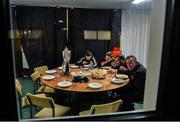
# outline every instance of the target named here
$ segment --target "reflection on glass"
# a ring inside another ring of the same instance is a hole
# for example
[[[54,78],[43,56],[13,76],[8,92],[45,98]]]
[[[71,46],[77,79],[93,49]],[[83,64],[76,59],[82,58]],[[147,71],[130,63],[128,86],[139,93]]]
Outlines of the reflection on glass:
[[[145,87],[146,73],[148,57],[148,53],[150,29],[151,11],[151,0],[133,0],[110,2],[102,2],[98,1],[96,2],[86,1],[83,5],[75,3],[61,3],[61,1],[56,1],[57,3],[50,2],[50,4],[47,4],[42,1],[38,4],[34,1],[31,3],[22,4],[17,0],[11,0],[10,3],[14,5],[11,7],[12,11],[11,15],[13,26],[12,32],[10,37],[14,41],[16,72],[17,79],[23,84],[23,97],[27,97],[26,93],[37,94],[33,90],[32,84],[34,84],[35,91],[40,88],[50,90],[55,89],[55,92],[50,94],[46,93],[46,97],[51,97],[56,105],[63,105],[60,107],[71,108],[66,112],[58,116],[78,116],[94,114],[99,114],[137,110],[143,109],[144,87]],[[88,82],[78,83],[73,82],[73,78],[71,72],[75,73],[80,72],[84,75],[85,71],[81,66],[77,66],[76,62],[82,57],[84,56],[86,50],[90,50],[99,65],[92,69],[88,70],[89,74],[93,74],[98,77],[102,75],[102,78],[94,78],[90,75],[87,75],[88,79]],[[42,76],[47,75],[44,70],[44,74],[40,75],[32,83],[30,75],[34,72],[34,68],[39,67],[44,65],[48,66],[48,70],[52,69],[58,71],[52,74],[55,78],[47,81],[42,79]],[[62,68],[58,68],[64,64],[75,66],[68,68],[68,75],[64,76],[58,75],[63,72]],[[22,113],[22,119],[26,119],[30,118],[29,114],[30,110],[19,106]],[[67,81],[73,84],[64,88],[56,86],[62,81]],[[66,29],[67,31],[66,22],[67,14],[69,19],[68,22],[69,26],[68,31],[68,45],[66,42]],[[35,115],[43,110],[40,106],[30,111]],[[28,68],[21,65],[25,57],[28,67]],[[66,8],[60,5],[68,4],[64,6],[75,6],[73,7],[68,7],[68,15],[66,12]],[[44,115],[38,117],[53,117]],[[127,76],[124,78],[118,77],[116,76]],[[19,49],[23,47],[23,52]],[[105,65],[101,68],[101,63]],[[93,88],[89,87],[93,83]],[[45,104],[45,100],[40,101]],[[67,96],[68,92],[72,95]],[[27,103],[30,99],[26,98]],[[51,7],[47,6],[51,4]],[[59,7],[53,7],[58,5]],[[24,56],[22,57],[22,52]]]

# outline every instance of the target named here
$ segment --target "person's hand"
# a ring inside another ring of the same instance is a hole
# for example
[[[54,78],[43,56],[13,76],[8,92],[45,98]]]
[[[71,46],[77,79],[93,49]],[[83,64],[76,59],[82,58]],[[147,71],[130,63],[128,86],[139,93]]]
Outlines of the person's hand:
[[[111,66],[116,67],[116,63],[114,61],[113,63],[112,61]]]
[[[90,60],[90,64],[93,64],[92,60],[91,62]]]
[[[102,63],[101,61],[101,66],[105,65],[106,63],[104,60]]]
[[[117,70],[115,69],[111,69],[113,68],[109,69],[109,72],[112,73],[117,73]]]
[[[112,61],[112,59],[108,59],[107,61],[106,59],[106,63],[108,63]]]
[[[82,64],[85,65],[88,63],[85,61],[83,61]]]
[[[122,71],[127,71],[128,69],[123,66],[120,66],[119,70],[120,69]]]

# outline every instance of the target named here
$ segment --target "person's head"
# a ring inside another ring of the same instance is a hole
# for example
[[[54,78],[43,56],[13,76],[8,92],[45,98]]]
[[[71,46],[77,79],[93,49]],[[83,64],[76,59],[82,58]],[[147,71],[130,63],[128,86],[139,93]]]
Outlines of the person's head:
[[[119,58],[119,60],[121,64],[125,64],[125,59],[124,55],[120,55]]]
[[[135,70],[135,68],[137,64],[137,60],[135,56],[133,55],[129,55],[131,56],[127,56],[126,59],[126,63],[128,70],[132,71],[134,68]]]
[[[118,65],[120,64],[119,56],[118,56],[114,58],[115,63]]]
[[[111,53],[112,55],[111,51],[110,51],[106,53],[105,60],[112,60],[112,56]]]
[[[86,51],[85,56],[86,60],[90,60],[92,56],[92,53],[90,51]]]

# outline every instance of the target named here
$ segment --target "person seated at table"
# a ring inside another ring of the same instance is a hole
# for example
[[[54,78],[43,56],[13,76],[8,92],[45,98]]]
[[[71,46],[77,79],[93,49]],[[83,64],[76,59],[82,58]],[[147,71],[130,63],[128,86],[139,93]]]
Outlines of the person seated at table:
[[[86,51],[85,56],[80,59],[76,64],[80,66],[88,65],[92,65],[94,67],[98,66],[97,65],[96,59],[94,57],[90,51]]]
[[[126,66],[126,61],[124,55],[121,55],[119,58],[120,65],[118,69],[119,73],[122,74],[126,74],[128,71],[127,64]]]
[[[121,66],[122,71],[124,69],[125,71],[126,66],[125,59],[124,55],[120,55],[120,56],[115,57],[114,61],[111,63],[111,67],[115,69],[120,69]]]
[[[127,98],[132,100],[130,101],[137,102],[143,102],[144,96],[144,92],[146,76],[146,68],[140,63],[139,63],[134,55],[131,55],[126,57],[126,63],[128,70],[126,74],[127,74],[130,80],[129,84],[127,85],[126,90],[124,96],[125,97],[129,97]],[[116,71],[119,72],[119,71],[120,70]]]
[[[113,95],[113,98],[118,99],[116,98],[121,98],[123,101],[123,105],[121,109],[123,111],[135,110],[134,109],[133,102],[143,103],[144,95],[145,84],[146,76],[146,69],[142,64],[138,62],[135,56],[131,55],[126,57],[126,61],[127,69],[126,73],[128,76],[130,81],[129,82],[129,83],[120,89],[116,90],[115,91],[116,94]],[[112,70],[116,73],[118,73],[120,72],[119,68],[118,70]]]
[[[101,60],[100,64],[101,68],[103,66],[111,66],[111,64],[113,60],[111,54],[112,54],[111,51],[110,51],[106,53],[105,57]]]

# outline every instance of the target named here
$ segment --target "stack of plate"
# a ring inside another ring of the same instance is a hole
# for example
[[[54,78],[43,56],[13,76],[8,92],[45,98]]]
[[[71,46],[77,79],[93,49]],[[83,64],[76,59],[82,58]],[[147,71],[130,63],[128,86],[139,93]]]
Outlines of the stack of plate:
[[[64,68],[62,67],[58,67],[59,70],[62,70]]]
[[[56,70],[48,70],[44,72],[48,74],[52,74],[56,73]]]
[[[127,79],[129,77],[127,75],[123,74],[116,74],[116,77],[122,79]]]
[[[73,65],[69,67],[75,69],[78,68],[80,67],[76,65]]]

